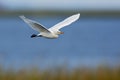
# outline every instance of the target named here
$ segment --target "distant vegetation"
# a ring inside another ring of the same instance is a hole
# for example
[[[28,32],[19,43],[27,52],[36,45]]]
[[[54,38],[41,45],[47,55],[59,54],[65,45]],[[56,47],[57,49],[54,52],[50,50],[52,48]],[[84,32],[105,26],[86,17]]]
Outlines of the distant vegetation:
[[[105,67],[106,66],[102,67],[104,66],[100,66],[96,68],[84,68],[86,67],[79,68],[69,69],[65,67],[61,67],[49,69],[41,70],[37,68],[33,68],[29,69],[31,68],[27,69],[29,68],[19,70],[17,71],[11,68],[12,69],[5,70],[5,69],[1,67],[0,70],[0,80],[120,80],[120,67],[113,67],[115,68],[111,67],[113,68],[107,66]]]
[[[79,12],[80,13],[83,15],[88,16],[99,16],[97,15],[101,16],[99,15],[106,16],[120,16],[120,11],[98,11],[100,10],[96,11],[88,11],[76,10],[78,11],[74,10],[76,11],[70,10],[67,11],[61,10],[56,11],[58,10],[43,10],[42,11],[40,10],[41,11],[37,10],[30,11],[32,10],[23,11],[25,10],[21,11],[23,10],[19,11],[17,11],[13,10],[15,11],[5,10],[1,10],[0,13],[0,15],[3,15],[12,16],[25,14],[23,15],[40,15],[45,16],[43,15],[47,16],[45,15],[50,16],[63,15],[64,15],[68,14],[66,15],[70,14],[71,14],[71,15]]]

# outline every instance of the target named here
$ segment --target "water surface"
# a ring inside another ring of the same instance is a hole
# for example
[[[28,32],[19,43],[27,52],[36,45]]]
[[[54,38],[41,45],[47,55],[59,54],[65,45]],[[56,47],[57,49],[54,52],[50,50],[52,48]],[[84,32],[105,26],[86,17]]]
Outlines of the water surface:
[[[35,66],[48,67],[56,65],[60,65],[66,63],[70,66],[73,67],[79,65],[84,66],[82,65],[89,66],[95,66],[101,64],[114,65],[118,65],[120,60],[120,18],[108,17],[90,17],[86,18],[82,17],[76,22],[69,26],[62,29],[61,30],[66,34],[60,36],[58,39],[54,39],[36,38],[30,38],[31,35],[35,33],[37,34],[37,32],[33,30],[26,24],[20,19],[17,17],[0,17],[0,63],[5,66],[7,67],[11,66],[16,68],[28,66]],[[66,18],[66,16],[52,17],[30,17],[29,15],[29,18],[33,19],[39,22],[48,28],[52,26]]]

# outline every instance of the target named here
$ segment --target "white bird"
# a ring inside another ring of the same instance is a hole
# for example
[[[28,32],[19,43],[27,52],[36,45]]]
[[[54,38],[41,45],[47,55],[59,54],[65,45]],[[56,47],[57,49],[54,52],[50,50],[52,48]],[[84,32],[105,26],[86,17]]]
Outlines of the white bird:
[[[58,38],[60,34],[63,34],[63,32],[59,30],[62,28],[69,25],[79,19],[80,15],[80,13],[77,14],[73,15],[67,18],[61,22],[48,29],[39,23],[35,21],[29,19],[24,16],[19,16],[20,18],[24,20],[24,22],[25,22],[33,29],[39,32],[39,34],[35,35],[37,34],[33,34],[31,37],[31,38],[36,37],[43,37],[47,38],[52,39]]]

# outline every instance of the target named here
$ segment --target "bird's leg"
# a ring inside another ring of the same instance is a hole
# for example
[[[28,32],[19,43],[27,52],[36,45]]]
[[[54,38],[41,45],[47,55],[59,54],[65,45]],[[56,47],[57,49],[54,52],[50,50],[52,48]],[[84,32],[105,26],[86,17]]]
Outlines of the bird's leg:
[[[42,35],[38,35],[38,37],[42,37]]]
[[[34,34],[30,36],[32,37],[30,38],[37,37],[37,36],[38,35]]]

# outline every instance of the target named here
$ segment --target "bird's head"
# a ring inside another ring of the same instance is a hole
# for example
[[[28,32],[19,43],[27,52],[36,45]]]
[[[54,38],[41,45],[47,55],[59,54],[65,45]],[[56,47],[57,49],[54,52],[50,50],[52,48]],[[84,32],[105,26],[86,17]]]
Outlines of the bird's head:
[[[61,31],[57,31],[57,33],[58,35],[63,34],[65,33]]]

